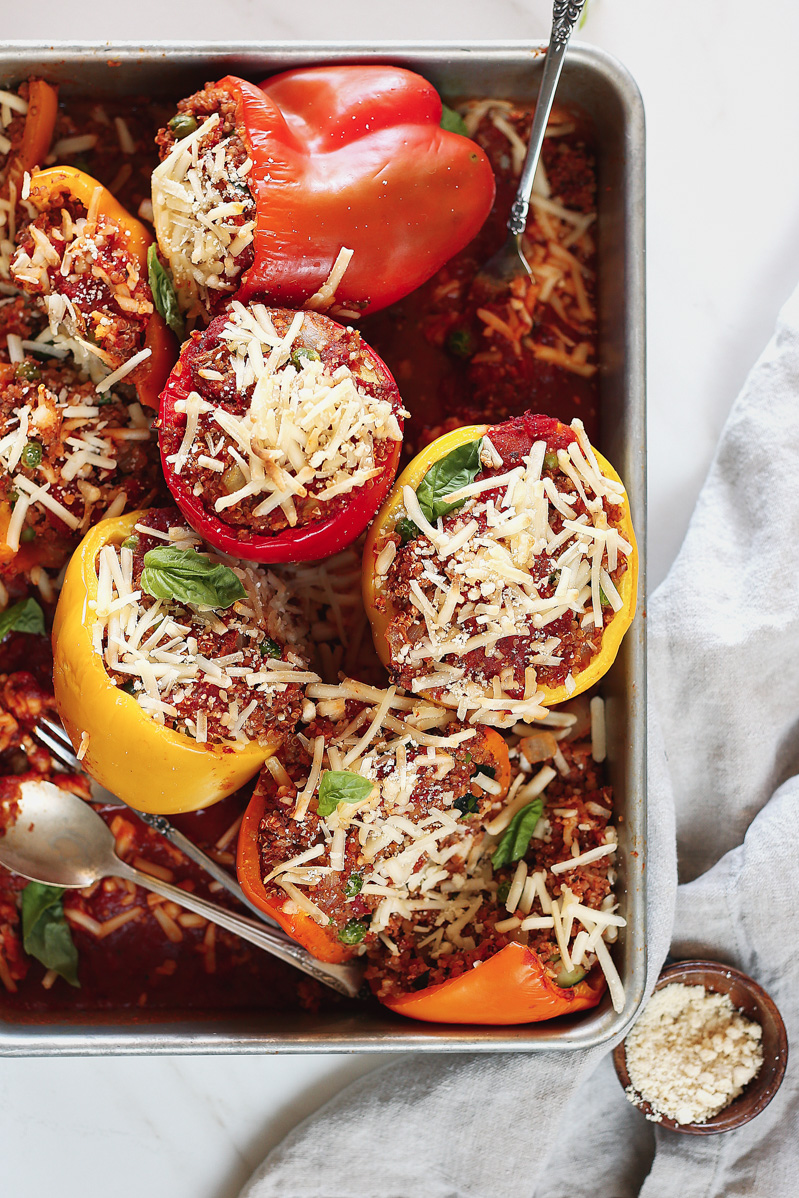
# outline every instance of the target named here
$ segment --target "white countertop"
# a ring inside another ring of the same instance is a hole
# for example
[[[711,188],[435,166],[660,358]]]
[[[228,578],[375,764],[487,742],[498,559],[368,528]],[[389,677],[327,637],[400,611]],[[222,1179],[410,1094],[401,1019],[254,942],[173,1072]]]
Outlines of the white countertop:
[[[770,336],[778,310],[799,278],[799,156],[795,153],[799,87],[794,53],[799,40],[799,8],[790,0],[770,0],[763,34],[753,0],[591,0],[581,38],[614,53],[633,72],[644,96],[648,123],[649,535],[650,580],[654,585],[663,577],[681,541],[726,413],[749,368]],[[18,1198],[90,1198],[110,1192],[117,1198],[234,1198],[245,1178],[283,1134],[349,1081],[382,1061],[377,1057],[316,1055],[251,1058],[70,1059],[4,1060],[0,1066],[0,1193]],[[300,39],[534,39],[547,36],[550,0],[405,0],[396,6],[370,0],[296,0],[288,6],[273,0],[143,0],[110,7],[93,0],[77,5],[43,0],[3,12],[3,39],[295,38]]]

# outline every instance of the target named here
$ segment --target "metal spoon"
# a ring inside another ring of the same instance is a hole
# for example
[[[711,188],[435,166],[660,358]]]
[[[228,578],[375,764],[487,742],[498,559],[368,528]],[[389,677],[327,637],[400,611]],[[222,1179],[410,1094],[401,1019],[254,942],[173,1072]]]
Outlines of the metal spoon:
[[[555,0],[553,8],[553,22],[540,86],[530,133],[528,148],[517,191],[508,222],[508,236],[501,249],[488,260],[475,277],[472,284],[472,291],[487,296],[507,288],[513,279],[523,274],[533,277],[533,272],[522,251],[522,237],[526,226],[534,180],[543,144],[547,124],[564,61],[567,44],[587,0]]]
[[[0,839],[0,864],[24,877],[44,884],[68,888],[83,888],[105,877],[114,876],[129,880],[226,929],[349,997],[357,996],[363,984],[363,969],[360,963],[334,965],[319,961],[302,948],[256,921],[233,913],[204,899],[133,868],[116,856],[114,836],[101,817],[81,798],[46,781],[26,781],[20,784],[18,802],[11,803],[11,816]]]

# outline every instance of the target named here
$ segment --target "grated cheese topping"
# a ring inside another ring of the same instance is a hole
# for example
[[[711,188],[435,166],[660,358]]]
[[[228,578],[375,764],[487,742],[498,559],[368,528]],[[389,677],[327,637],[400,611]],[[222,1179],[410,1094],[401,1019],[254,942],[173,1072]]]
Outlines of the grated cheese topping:
[[[126,233],[116,222],[98,213],[102,190],[99,182],[85,215],[78,215],[66,195],[61,206],[54,204],[38,214],[36,210],[10,266],[12,280],[25,291],[42,299],[52,333],[76,339],[114,373],[112,382],[120,380],[151,356],[151,350],[143,348],[146,325],[154,310],[149,284],[143,275],[137,258],[128,250]]]
[[[277,575],[256,566],[234,562],[209,550],[176,514],[155,511],[146,514],[147,523],[137,523],[134,536],[138,544],[105,545],[98,557],[98,598],[89,603],[94,615],[93,644],[112,680],[127,688],[142,708],[154,720],[203,742],[264,740],[274,729],[289,732],[300,715],[303,686],[318,679],[308,667],[307,632],[289,589]],[[213,561],[229,565],[246,591],[246,597],[224,610],[153,597],[141,589],[141,570],[146,549],[166,544],[181,549],[194,549]],[[267,637],[279,648],[280,656],[273,656]]]
[[[393,389],[378,377],[358,342],[348,355],[351,363],[328,366],[318,351],[315,359],[292,351],[309,339],[324,350],[327,344],[338,346],[340,328],[321,315],[283,312],[257,304],[247,307],[233,300],[229,316],[218,337],[222,352],[214,354],[214,367],[199,368],[198,376],[224,388],[221,402],[211,402],[195,390],[175,404],[176,412],[187,419],[179,446],[166,457],[178,475],[185,473],[195,479],[195,495],[210,490],[213,509],[225,521],[245,520],[251,528],[292,527],[325,514],[319,506],[349,494],[379,476],[388,446],[403,439],[399,418],[406,414],[390,397]],[[287,328],[280,334],[274,322],[279,319]],[[242,412],[242,397],[249,399]]]
[[[611,577],[619,578],[632,548],[617,526],[626,495],[618,482],[603,475],[580,421],[572,421],[573,441],[556,452],[557,467],[544,474],[546,457],[555,455],[544,440],[536,441],[521,463],[509,470],[495,465],[494,446],[484,437],[480,453],[485,475],[443,498],[448,502],[464,500],[462,508],[430,526],[411,487],[404,488],[405,514],[419,528],[419,535],[397,551],[378,587],[396,611],[387,633],[396,677],[407,688],[458,709],[459,717],[505,727],[544,715],[542,683],[554,685],[565,675],[565,688],[573,690],[572,665],[598,651],[603,628],[623,604]]]
[[[493,931],[536,948],[553,977],[564,970],[600,968],[606,972],[614,1004],[620,998],[615,967],[606,965],[596,942],[613,939],[626,922],[609,887],[609,866],[589,850],[576,864],[568,882],[554,874],[550,864],[534,869],[524,859],[496,872],[491,859],[508,825],[494,829],[498,814],[514,804],[514,794],[525,796],[518,809],[539,794],[547,806],[532,835],[545,863],[559,853],[550,821],[559,820],[563,841],[575,844],[577,820],[595,838],[614,831],[604,824],[611,812],[589,819],[581,763],[589,751],[585,741],[568,750],[568,810],[546,795],[557,773],[548,766],[532,777],[514,738],[510,750],[515,779],[507,796],[488,774],[480,772],[482,730],[462,727],[447,710],[437,708],[437,734],[425,743],[420,725],[428,723],[436,708],[419,699],[345,679],[337,686],[314,683],[307,690],[321,716],[322,704],[339,699],[346,705],[329,724],[319,724],[302,738],[305,756],[288,762],[291,774],[268,767],[259,786],[266,786],[266,815],[260,836],[264,886],[287,896],[286,911],[301,910],[325,927],[346,928],[350,913],[369,914],[358,952],[370,955],[377,973],[410,937],[424,961],[443,964],[453,952],[471,953],[492,940]],[[315,796],[326,770],[347,770],[372,784],[356,802],[341,801],[331,813],[320,817]],[[470,790],[475,802],[472,812],[454,803]],[[359,886],[344,885],[356,877]]]
[[[6,546],[16,553],[25,527],[37,524],[32,515],[55,518],[55,525],[78,536],[99,519],[123,513],[132,494],[137,502],[147,502],[155,495],[158,472],[150,419],[138,402],[129,402],[110,389],[100,394],[105,369],[101,364],[92,377],[85,362],[82,368],[69,352],[76,344],[63,336],[53,337],[47,329],[33,341],[21,341],[18,355],[8,336],[9,357],[35,376],[29,380],[22,376],[0,388],[0,463],[7,489],[16,496],[10,520],[2,536]],[[42,362],[29,354],[50,354],[50,361]]]
[[[180,302],[191,314],[209,311],[215,299],[232,294],[237,289],[243,264],[239,259],[253,240],[255,225],[255,204],[247,183],[252,164],[248,158],[236,164],[231,158],[232,138],[221,136],[219,113],[213,113],[195,131],[176,143],[152,174],[152,200],[154,225],[160,249],[168,261]]]

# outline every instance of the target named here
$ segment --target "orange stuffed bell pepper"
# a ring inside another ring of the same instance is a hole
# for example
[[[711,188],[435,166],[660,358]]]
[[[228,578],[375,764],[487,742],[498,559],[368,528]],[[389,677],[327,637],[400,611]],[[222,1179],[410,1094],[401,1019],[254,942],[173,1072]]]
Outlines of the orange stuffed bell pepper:
[[[148,252],[154,240],[142,223],[130,215],[108,190],[84,172],[68,166],[57,166],[32,174],[28,200],[40,214],[23,232],[11,269],[12,279],[30,294],[42,296],[52,325],[62,325],[69,335],[80,338],[119,378],[133,385],[142,404],[153,409],[178,353],[176,340],[157,308],[149,280]]]
[[[24,114],[14,115],[4,134],[11,142],[11,148],[6,159],[5,167],[0,176],[0,188],[4,196],[10,199],[12,190],[15,203],[19,201],[25,173],[31,173],[43,162],[49,151],[53,136],[58,108],[58,89],[41,79],[30,79],[27,84],[26,110]]]
[[[231,75],[178,104],[179,112],[158,138],[164,159],[153,175],[153,204],[159,247],[170,265],[183,306],[213,313],[220,299],[263,297],[277,307],[329,309],[346,317],[384,308],[419,287],[476,235],[492,208],[495,184],[488,158],[472,139],[441,128],[442,102],[431,83],[409,70],[385,64],[304,67],[269,78],[260,87]]]
[[[572,987],[559,987],[547,973],[535,952],[520,944],[510,943],[477,966],[455,977],[417,992],[407,992],[380,998],[383,1004],[400,1015],[428,1022],[492,1025],[509,1025],[536,1022],[579,1012],[597,1005],[605,990],[605,980],[598,968]]]
[[[208,555],[184,526],[177,509],[150,509],[103,521],[88,533],[69,562],[53,626],[54,690],[59,714],[87,772],[120,799],[142,810],[167,814],[200,809],[235,791],[256,774],[299,717],[302,705],[304,675],[300,628],[277,589],[251,567],[231,568]],[[260,622],[252,615],[253,589],[257,589],[265,612]],[[225,677],[224,667],[230,654],[244,667]],[[119,599],[132,593],[131,603],[120,608]],[[172,662],[182,676],[168,679]],[[127,579],[126,589],[120,593],[119,579]]]
[[[407,741],[403,726],[382,733],[378,724],[360,751],[358,769],[348,762],[349,742],[339,742],[335,730],[304,729],[315,745],[316,765],[307,759],[267,763],[246,812],[239,835],[237,861],[238,879],[248,898],[319,959],[335,963],[350,959],[378,940],[368,923],[380,914],[379,889],[375,897],[363,880],[370,867],[368,850],[364,857],[355,818],[368,814],[375,829],[393,814],[393,777],[413,779],[406,808],[413,816],[425,809],[429,827],[440,821],[443,829],[473,838],[480,818],[495,799],[504,798],[510,783],[510,766],[506,742],[493,729],[461,729],[449,737],[427,736],[429,744],[445,741],[451,781],[446,784],[452,818],[438,815],[441,799],[440,757],[430,761],[426,746]],[[318,886],[312,874],[296,876],[280,857],[300,855],[323,869],[324,884]],[[337,730],[346,732],[356,711],[364,723],[369,709],[362,702],[344,712]],[[371,693],[388,705],[394,694],[344,682]],[[373,761],[381,772],[381,782],[371,782]],[[315,779],[313,794],[308,793],[306,776],[310,771]],[[301,878],[307,876],[312,889],[305,892]]]
[[[379,656],[398,684],[411,692],[421,690],[440,703],[500,724],[536,718],[543,710],[591,687],[609,670],[636,610],[638,554],[625,490],[613,467],[589,445],[580,421],[567,426],[551,418],[528,413],[497,426],[469,426],[447,434],[426,447],[403,472],[369,531],[363,558],[363,598]],[[443,669],[448,682],[431,686],[430,679]],[[431,640],[426,620],[436,620],[441,628]]]

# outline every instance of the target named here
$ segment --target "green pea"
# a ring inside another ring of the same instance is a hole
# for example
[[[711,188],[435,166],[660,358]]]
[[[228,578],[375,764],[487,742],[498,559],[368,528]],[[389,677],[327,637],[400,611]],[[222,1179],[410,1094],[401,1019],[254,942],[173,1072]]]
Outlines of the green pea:
[[[274,639],[268,637],[260,644],[260,653],[262,657],[279,658],[282,656],[280,647]]]
[[[544,462],[545,468],[553,471],[559,468],[558,457],[556,451],[549,451],[545,453]]]
[[[361,891],[363,884],[363,879],[362,875],[356,874],[351,874],[348,878],[345,885],[344,891],[346,898],[352,898],[357,896]]]
[[[20,534],[20,543],[30,543],[36,538],[36,531],[31,527],[29,526],[24,528]]]
[[[408,518],[403,518],[397,522],[394,530],[400,537],[403,544],[405,544],[419,535],[419,530],[416,524]]]
[[[41,376],[41,371],[36,362],[29,360],[25,360],[17,365],[15,369],[15,375],[16,379],[28,382],[32,382],[38,380]]]
[[[30,468],[34,468],[40,465],[44,456],[42,445],[36,441],[29,441],[25,446],[22,451],[21,457],[24,464]]]
[[[350,919],[338,932],[338,937],[339,941],[347,945],[355,945],[362,942],[367,932],[367,927],[363,920],[357,919]]]
[[[194,132],[198,127],[198,123],[195,117],[188,113],[183,113],[179,112],[168,123],[170,129],[177,139],[182,139]]]
[[[457,357],[464,358],[470,357],[473,351],[473,345],[471,333],[466,329],[455,329],[449,335],[447,339],[447,348],[452,355]]]
[[[298,346],[291,351],[289,361],[298,371],[303,368],[304,362],[311,361],[320,361],[321,357],[318,351],[310,347],[302,346]]]

